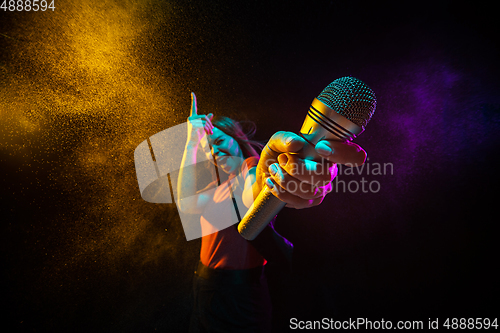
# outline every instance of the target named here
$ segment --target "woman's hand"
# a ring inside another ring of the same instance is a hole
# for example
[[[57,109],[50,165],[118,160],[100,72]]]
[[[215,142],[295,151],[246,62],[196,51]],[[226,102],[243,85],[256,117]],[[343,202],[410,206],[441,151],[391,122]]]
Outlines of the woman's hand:
[[[213,129],[214,127],[211,121],[213,118],[213,114],[211,113],[207,115],[197,115],[197,102],[195,94],[191,92],[191,108],[190,115],[188,118],[188,138],[191,143],[199,144],[202,140],[206,133],[209,135],[213,134]]]
[[[353,166],[358,166],[362,165],[365,161],[367,156],[365,151],[358,145],[354,143],[350,142],[330,141],[326,140],[322,140],[317,143],[315,147],[316,152],[324,158],[331,162],[341,164],[352,167]]]
[[[366,152],[356,144],[333,141],[321,141],[315,146],[316,150],[324,159],[320,162],[302,159],[297,154],[307,142],[301,136],[291,132],[277,132],[271,138],[262,152],[256,172],[258,186],[256,190],[260,191],[264,186],[268,186],[276,197],[287,203],[287,207],[300,209],[319,205],[327,194],[332,190],[332,182],[337,174],[337,167],[335,163],[358,165],[364,164]],[[259,193],[254,193],[254,198]]]

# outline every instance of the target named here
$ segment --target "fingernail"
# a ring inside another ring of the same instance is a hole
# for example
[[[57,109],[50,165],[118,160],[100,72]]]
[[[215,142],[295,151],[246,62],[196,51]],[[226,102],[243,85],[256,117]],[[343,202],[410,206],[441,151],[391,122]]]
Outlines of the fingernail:
[[[286,154],[282,154],[278,156],[278,160],[280,165],[283,167],[287,164],[288,160],[288,156]]]
[[[271,174],[271,175],[275,175],[276,174],[278,170],[276,164],[272,164],[269,168],[269,170]]]
[[[321,143],[316,146],[316,150],[318,153],[319,154],[323,156],[329,156],[331,155],[333,151],[330,147],[325,144],[324,144]]]
[[[274,187],[274,184],[270,178],[267,178],[266,181],[265,180],[267,186],[271,189],[275,188]]]
[[[290,144],[293,140],[293,137],[288,137],[285,141],[286,144]]]

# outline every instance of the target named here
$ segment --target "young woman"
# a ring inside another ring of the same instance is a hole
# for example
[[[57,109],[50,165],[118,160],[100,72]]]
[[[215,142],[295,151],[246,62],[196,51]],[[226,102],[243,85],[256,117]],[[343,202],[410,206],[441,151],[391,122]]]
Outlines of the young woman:
[[[248,137],[237,122],[225,117],[214,118],[212,114],[197,115],[196,95],[192,94],[191,114],[188,120],[188,136],[177,186],[180,210],[184,213],[201,214],[200,221],[203,235],[199,263],[194,276],[194,307],[190,327],[190,332],[271,332],[271,304],[263,267],[268,262],[290,272],[293,245],[274,231],[272,223],[253,241],[248,241],[239,235],[236,224],[226,228],[214,228],[215,225],[231,225],[226,221],[219,220],[230,218],[228,214],[223,214],[221,207],[227,207],[228,202],[239,200],[249,207],[263,186],[268,186],[278,198],[287,203],[287,207],[302,208],[318,205],[331,189],[331,182],[336,174],[335,164],[329,164],[324,173],[314,173],[317,179],[311,180],[311,175],[320,164],[302,160],[288,153],[298,151],[304,144],[304,140],[292,133],[279,132],[273,136],[259,156],[257,150],[262,146]],[[191,169],[185,167],[196,163],[198,149],[208,150],[202,142],[208,143],[217,165],[228,177],[209,195],[203,190],[196,196],[191,195],[196,192],[196,178]],[[352,161],[364,162],[365,154],[359,146],[342,144],[335,148],[338,154],[334,155],[332,147],[316,146],[318,152],[326,152],[326,158],[331,160],[346,158]],[[294,192],[287,191],[291,182],[295,182]],[[237,182],[230,182],[239,175],[243,181]],[[324,186],[317,186],[318,181]]]

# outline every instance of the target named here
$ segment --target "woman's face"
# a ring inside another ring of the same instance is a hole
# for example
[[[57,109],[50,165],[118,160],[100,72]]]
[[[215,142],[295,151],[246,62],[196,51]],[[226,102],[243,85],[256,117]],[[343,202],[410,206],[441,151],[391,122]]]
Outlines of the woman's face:
[[[215,126],[212,134],[208,136],[208,140],[212,148],[212,154],[216,157],[217,165],[223,169],[226,173],[230,174],[235,172],[239,170],[243,162],[244,158],[243,154],[239,145],[237,141],[232,137],[226,134],[222,131]]]

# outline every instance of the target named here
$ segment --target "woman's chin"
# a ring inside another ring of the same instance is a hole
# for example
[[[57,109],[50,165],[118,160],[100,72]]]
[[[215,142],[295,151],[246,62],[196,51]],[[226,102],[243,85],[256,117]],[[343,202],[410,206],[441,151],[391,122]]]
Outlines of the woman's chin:
[[[235,173],[240,168],[241,164],[242,163],[238,163],[240,158],[239,157],[233,158],[235,157],[228,157],[230,158],[225,158],[220,160],[218,164],[218,165],[225,173],[230,174]]]
[[[234,172],[235,168],[232,167],[227,165],[220,165],[220,166],[224,172],[228,174],[232,174]]]

